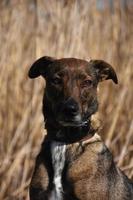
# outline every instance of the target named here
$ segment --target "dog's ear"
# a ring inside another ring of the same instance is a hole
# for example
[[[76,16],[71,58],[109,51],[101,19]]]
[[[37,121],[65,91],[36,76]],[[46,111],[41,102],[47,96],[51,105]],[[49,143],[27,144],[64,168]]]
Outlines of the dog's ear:
[[[91,60],[89,63],[91,66],[95,68],[98,78],[99,81],[107,80],[108,79],[112,79],[116,85],[118,82],[118,81],[116,73],[112,66],[106,62],[102,60]]]
[[[31,78],[36,78],[41,75],[44,77],[46,77],[47,72],[48,70],[48,66],[53,63],[55,59],[51,57],[43,56],[45,57],[42,57],[35,61],[32,65],[29,71],[28,76]]]

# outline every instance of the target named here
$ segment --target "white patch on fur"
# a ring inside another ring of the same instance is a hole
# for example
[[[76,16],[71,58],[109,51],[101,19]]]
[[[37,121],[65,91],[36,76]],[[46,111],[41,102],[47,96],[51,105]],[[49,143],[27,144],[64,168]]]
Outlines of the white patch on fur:
[[[51,193],[50,198],[50,200],[62,200],[63,198],[62,194],[63,192],[62,184],[61,182],[62,176],[62,172],[64,167],[65,161],[65,157],[66,145],[60,142],[52,142],[51,147],[52,161],[54,172],[54,176],[53,180],[54,188]]]

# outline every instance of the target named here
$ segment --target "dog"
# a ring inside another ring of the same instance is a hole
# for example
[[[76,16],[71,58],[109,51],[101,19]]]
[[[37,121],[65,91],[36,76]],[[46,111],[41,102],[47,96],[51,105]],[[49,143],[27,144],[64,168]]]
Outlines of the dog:
[[[110,79],[117,85],[118,81],[117,76],[112,66],[103,60],[92,60],[88,61],[74,58],[67,58],[57,59],[45,56],[34,62],[29,71],[29,77],[33,79],[42,76],[46,81],[46,86],[43,99],[43,112],[47,133],[42,144],[40,153],[37,157],[35,167],[30,186],[30,199],[33,200],[133,200],[133,183],[121,170],[116,167],[110,152],[103,142],[98,134],[98,130],[93,125],[93,115],[98,111],[97,88],[99,82]]]

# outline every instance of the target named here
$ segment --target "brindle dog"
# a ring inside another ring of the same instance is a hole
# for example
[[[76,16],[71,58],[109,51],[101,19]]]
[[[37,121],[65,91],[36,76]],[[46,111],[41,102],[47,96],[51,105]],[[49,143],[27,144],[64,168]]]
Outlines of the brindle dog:
[[[46,79],[46,86],[43,101],[43,112],[45,120],[45,126],[47,130],[47,134],[42,144],[41,150],[37,158],[35,168],[31,182],[30,189],[30,199],[33,200],[129,200],[133,199],[133,184],[115,165],[110,152],[97,134],[92,124],[92,117],[98,109],[97,88],[99,82],[108,79],[112,79],[117,85],[117,77],[115,71],[109,64],[102,60],[93,60],[89,61],[73,58],[56,59],[49,57],[42,57],[35,62],[31,67],[29,73],[29,78],[35,78],[41,75]]]

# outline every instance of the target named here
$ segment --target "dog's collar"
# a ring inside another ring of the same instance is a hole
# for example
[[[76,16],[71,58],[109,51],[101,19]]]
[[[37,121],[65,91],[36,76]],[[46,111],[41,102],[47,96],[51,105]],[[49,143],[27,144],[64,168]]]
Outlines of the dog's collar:
[[[80,144],[81,142],[83,146],[87,144],[88,144],[96,142],[100,142],[101,141],[101,137],[96,133],[91,137],[89,137],[91,138],[87,137],[80,141]]]
[[[96,133],[92,134],[89,134],[82,138],[79,142],[83,142],[83,143],[91,139],[95,134]]]
[[[49,143],[54,142],[59,142],[64,144],[65,143],[67,145],[71,145],[72,144],[77,145],[81,145],[83,147],[90,144],[97,142],[101,142],[101,137],[97,134],[99,133],[94,133],[96,134],[89,136],[91,135],[89,135],[82,139],[78,141],[72,143],[68,143],[61,141],[55,140],[57,139],[54,140],[50,138],[47,136],[46,136],[45,140],[46,144],[48,141],[48,143],[51,142]]]

